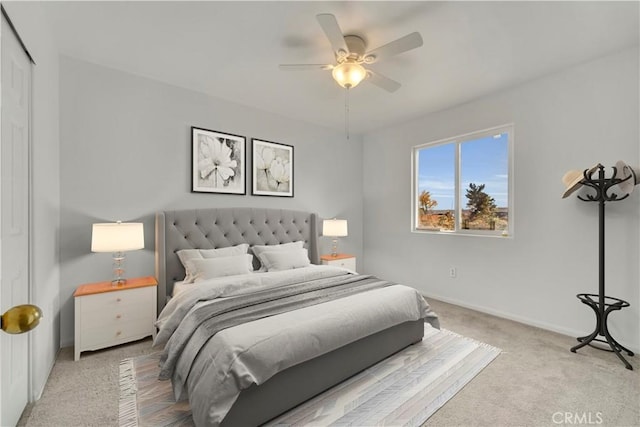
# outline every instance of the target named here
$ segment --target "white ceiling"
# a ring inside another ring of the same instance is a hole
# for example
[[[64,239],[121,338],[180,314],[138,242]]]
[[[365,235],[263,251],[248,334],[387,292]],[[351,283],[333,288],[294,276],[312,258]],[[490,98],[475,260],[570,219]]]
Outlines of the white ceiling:
[[[350,91],[350,126],[352,134],[367,132],[457,105],[528,80],[635,45],[639,43],[639,2],[333,2],[174,2],[55,2],[43,4],[62,54],[122,70],[292,118],[340,130],[345,129],[344,90],[333,81],[329,71],[280,72],[279,63],[332,63],[334,59],[331,48],[314,16],[319,13],[333,13],[345,34],[361,35],[373,48],[418,30],[424,39],[423,47],[374,63],[370,68],[402,83],[402,88],[391,94],[365,81]]]

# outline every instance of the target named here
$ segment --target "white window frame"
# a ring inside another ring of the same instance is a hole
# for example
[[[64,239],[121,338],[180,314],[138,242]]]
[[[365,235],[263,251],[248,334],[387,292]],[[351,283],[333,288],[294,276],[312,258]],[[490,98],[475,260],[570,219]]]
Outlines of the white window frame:
[[[422,144],[412,147],[412,155],[411,215],[411,232],[425,234],[440,234],[470,236],[476,236],[514,238],[514,220],[515,216],[514,201],[514,141],[515,135],[514,124],[507,124],[482,130]],[[503,230],[476,230],[462,229],[459,223],[463,208],[460,203],[462,190],[460,186],[460,148],[462,143],[502,133],[508,134],[508,225],[506,236]],[[417,206],[419,171],[419,158],[418,153],[421,149],[455,143],[455,195],[454,199],[455,225],[455,230],[435,230],[418,228]]]

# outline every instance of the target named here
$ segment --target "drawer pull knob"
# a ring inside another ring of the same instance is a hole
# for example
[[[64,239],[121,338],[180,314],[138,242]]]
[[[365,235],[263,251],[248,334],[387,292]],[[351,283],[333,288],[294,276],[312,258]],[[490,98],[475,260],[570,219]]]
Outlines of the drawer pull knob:
[[[119,313],[117,316],[116,314],[116,319],[120,319],[122,317]]]
[[[122,332],[121,331],[117,331],[116,333],[116,337],[117,336],[121,335]]]
[[[121,302],[121,298],[117,298],[116,302],[117,300],[117,302]]]

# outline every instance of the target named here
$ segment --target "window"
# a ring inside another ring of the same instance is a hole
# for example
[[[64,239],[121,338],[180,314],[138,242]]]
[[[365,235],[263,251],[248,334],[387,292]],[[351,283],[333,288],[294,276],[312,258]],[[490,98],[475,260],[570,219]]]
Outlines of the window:
[[[509,236],[513,234],[512,181],[512,162],[513,126],[509,125],[413,147],[413,196],[412,211],[413,231],[481,235]]]

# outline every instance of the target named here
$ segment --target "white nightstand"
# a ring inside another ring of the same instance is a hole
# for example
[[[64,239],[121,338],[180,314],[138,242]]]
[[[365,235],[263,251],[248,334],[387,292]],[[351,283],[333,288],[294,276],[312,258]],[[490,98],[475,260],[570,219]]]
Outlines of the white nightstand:
[[[323,265],[329,265],[343,267],[356,272],[356,258],[354,255],[344,254],[337,254],[336,256],[328,255],[323,255],[320,257]]]
[[[79,286],[74,293],[75,307],[75,328],[74,361],[79,360],[81,351],[100,349],[141,339],[149,335],[155,338],[156,303],[157,281],[153,276],[130,279],[123,286],[114,286],[109,282],[102,282],[86,284]]]

